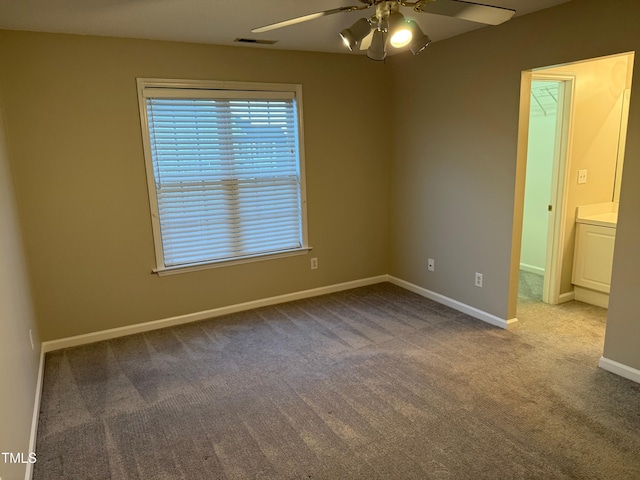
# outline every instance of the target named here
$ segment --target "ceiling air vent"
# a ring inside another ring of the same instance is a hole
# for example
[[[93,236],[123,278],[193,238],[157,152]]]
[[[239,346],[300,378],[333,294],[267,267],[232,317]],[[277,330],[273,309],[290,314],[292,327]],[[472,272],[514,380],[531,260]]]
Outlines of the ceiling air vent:
[[[267,40],[259,39],[239,38],[235,38],[234,42],[251,44],[272,45],[278,42],[276,41],[278,40]]]

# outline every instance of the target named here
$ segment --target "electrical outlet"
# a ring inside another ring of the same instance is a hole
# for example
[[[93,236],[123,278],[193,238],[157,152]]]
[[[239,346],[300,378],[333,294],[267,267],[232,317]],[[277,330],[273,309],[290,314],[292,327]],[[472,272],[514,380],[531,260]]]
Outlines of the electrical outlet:
[[[483,274],[475,272],[475,286],[482,288],[483,286]]]
[[[32,350],[36,350],[35,349],[33,338],[32,331],[30,328],[29,332],[29,336]],[[0,479],[1,480],[1,477]]]
[[[587,182],[587,171],[586,169],[582,169],[578,171],[578,184],[586,184]]]
[[[430,271],[434,271],[435,269],[434,263],[434,259],[429,258],[428,261],[428,270]]]
[[[318,261],[317,257],[314,257],[310,259],[310,261],[311,269],[314,270],[318,268]]]

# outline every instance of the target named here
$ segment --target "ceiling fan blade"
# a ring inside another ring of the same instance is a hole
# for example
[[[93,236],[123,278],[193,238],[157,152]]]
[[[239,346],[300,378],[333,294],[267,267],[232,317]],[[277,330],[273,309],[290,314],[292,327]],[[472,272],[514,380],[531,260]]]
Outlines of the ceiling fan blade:
[[[314,13],[271,24],[256,28],[251,30],[252,33],[261,33],[281,28],[300,23],[312,20],[337,13],[348,12],[365,9],[371,6],[368,4],[365,5],[341,7],[324,11]]]
[[[421,12],[448,16],[490,25],[498,25],[511,19],[515,13],[515,10],[499,7],[473,3],[460,0],[438,0],[419,5],[417,8]]]

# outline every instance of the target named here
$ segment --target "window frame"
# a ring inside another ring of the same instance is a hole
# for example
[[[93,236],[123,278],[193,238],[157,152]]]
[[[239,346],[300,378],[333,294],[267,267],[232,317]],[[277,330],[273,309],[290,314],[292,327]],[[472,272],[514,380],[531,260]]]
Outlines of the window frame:
[[[302,104],[302,86],[297,84],[263,83],[228,81],[164,79],[154,78],[136,78],[137,86],[145,165],[156,265],[152,272],[161,275],[180,273],[281,258],[305,254],[312,250],[308,243],[306,185]],[[182,265],[166,266],[162,242],[157,192],[155,182],[154,168],[145,93],[149,89],[159,90],[165,89],[202,90],[200,91],[256,92],[256,99],[260,99],[260,93],[269,92],[287,92],[293,94],[297,123],[300,200],[301,246],[297,248],[268,252],[233,258],[212,260]]]

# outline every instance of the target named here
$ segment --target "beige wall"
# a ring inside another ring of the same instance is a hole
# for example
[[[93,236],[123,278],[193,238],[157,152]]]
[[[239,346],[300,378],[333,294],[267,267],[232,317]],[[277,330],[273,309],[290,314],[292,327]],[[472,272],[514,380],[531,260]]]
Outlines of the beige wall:
[[[164,318],[387,273],[388,211],[387,183],[390,147],[371,126],[386,119],[377,101],[386,84],[386,66],[353,56],[151,41],[0,31],[0,57],[4,61],[0,71],[15,180],[15,188],[32,276],[36,308],[44,341]],[[136,91],[136,77],[174,78],[299,83],[303,86],[309,239],[313,254],[176,275],[159,277],[150,273],[155,264]],[[310,271],[310,256],[319,258],[319,270]]]
[[[432,45],[419,57],[399,56],[392,60],[394,85],[403,91],[395,100],[397,118],[391,179],[391,208],[390,273],[429,289],[503,318],[513,318],[515,314],[519,249],[521,225],[514,225],[514,205],[522,209],[522,197],[515,198],[515,184],[524,180],[524,165],[517,165],[519,90],[522,71],[640,49],[637,27],[640,17],[640,1],[575,0],[566,4],[514,19],[498,27],[482,29]],[[640,127],[640,95],[631,95],[629,123],[605,349],[605,357],[640,369],[640,257],[638,250],[640,239],[640,136],[632,133]],[[474,272],[484,272],[484,289],[473,286]],[[436,259],[436,272],[428,272],[426,267],[427,256]]]
[[[40,347],[33,309],[27,272],[20,235],[9,166],[9,153],[6,147],[2,111],[0,107],[0,320],[0,452],[23,453],[27,455],[29,451],[30,430],[34,406]],[[24,478],[25,465],[6,463],[0,458],[0,477],[7,479]],[[34,350],[30,346],[29,330],[33,330]]]
[[[563,257],[560,294],[573,291],[572,278],[575,237],[575,224],[576,210],[578,206],[612,201],[614,189],[621,121],[623,93],[625,88],[629,88],[627,70],[632,62],[629,55],[621,55],[542,70],[541,73],[545,73],[575,76],[573,125],[568,173],[568,188],[567,192],[565,234],[562,250]],[[588,169],[588,180],[586,184],[577,184],[578,170]]]
[[[524,168],[516,162],[520,74],[526,70],[640,49],[637,25],[640,18],[640,2],[628,0],[575,0],[569,3],[434,44],[420,56],[400,55],[381,65],[361,57],[147,41],[9,32],[0,32],[0,77],[17,199],[42,336],[51,339],[172,316],[387,272],[502,318],[514,317],[520,237],[514,220],[522,201],[514,186],[524,178]],[[154,262],[135,89],[135,77],[202,78],[303,84],[310,240],[321,269],[311,272],[307,256],[159,278],[149,273]],[[640,127],[640,95],[631,98],[629,125],[605,351],[606,357],[640,369],[640,274],[640,215],[640,136],[632,134]],[[484,272],[485,286],[481,289],[473,285],[474,272]],[[436,258],[436,272],[425,269],[427,257]]]

